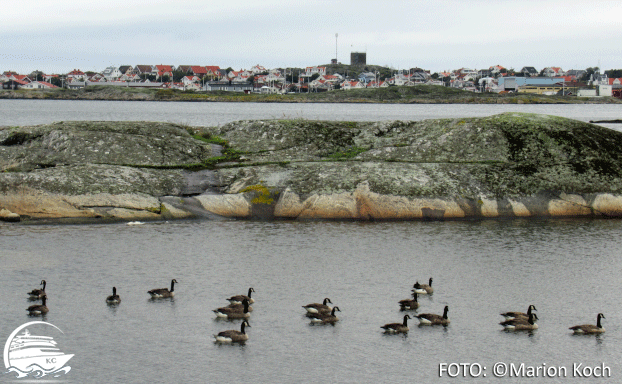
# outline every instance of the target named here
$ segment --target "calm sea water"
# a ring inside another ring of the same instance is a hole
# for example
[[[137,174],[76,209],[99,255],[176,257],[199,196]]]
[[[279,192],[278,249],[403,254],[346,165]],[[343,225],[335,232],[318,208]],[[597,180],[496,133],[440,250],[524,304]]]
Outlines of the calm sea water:
[[[94,121],[137,120],[174,122],[195,126],[213,126],[244,119],[272,119],[295,118],[354,121],[399,120],[419,120],[437,118],[481,117],[506,112],[525,112],[557,115],[584,121],[622,119],[622,106],[618,104],[586,105],[581,104],[559,105],[502,105],[444,104],[419,105],[415,104],[336,104],[314,103],[307,104],[293,103],[221,103],[94,101],[50,100],[0,100],[0,125],[23,125],[44,124],[57,121],[78,120]],[[611,128],[618,129],[619,124],[611,124]]]
[[[281,383],[325,381],[342,383],[479,382],[517,382],[534,381],[523,377],[494,378],[493,364],[566,369],[566,378],[542,378],[535,381],[562,382],[598,381],[574,377],[573,363],[588,367],[610,367],[611,377],[603,382],[619,382],[622,377],[622,318],[619,273],[622,269],[621,220],[526,220],[518,219],[453,222],[393,222],[387,223],[202,220],[150,223],[134,227],[123,224],[93,225],[19,225],[0,223],[0,286],[3,297],[0,309],[0,340],[6,340],[13,330],[29,321],[27,293],[46,278],[50,312],[44,319],[63,330],[61,351],[75,355],[68,364],[72,369],[66,376],[49,381],[142,383],[149,382],[270,382]],[[165,120],[195,125],[214,125],[237,119],[281,117],[363,120],[392,118],[417,119],[432,113],[429,106],[352,106],[359,114],[346,112],[343,105],[277,105],[90,102],[10,101],[0,101],[3,125],[34,124],[60,120]],[[384,336],[379,326],[403,319],[396,302],[408,297],[414,281],[425,281],[434,276],[435,294],[420,298],[420,312],[440,313],[447,304],[451,323],[448,327],[419,327],[412,320],[409,335]],[[211,310],[226,305],[228,296],[245,293],[251,285],[256,291],[247,345],[216,345],[212,335],[227,329],[239,329],[240,322],[218,321]],[[526,309],[530,303],[538,307],[539,329],[531,333],[508,333],[501,330],[499,312]],[[324,298],[329,297],[341,310],[336,326],[311,326],[301,306]],[[498,107],[436,106],[438,117],[480,116],[502,112]],[[455,363],[481,364],[481,377],[439,378],[439,365]],[[617,118],[610,106],[570,106],[563,115],[582,119]],[[572,336],[568,326],[595,322],[598,312],[604,312],[606,333],[599,336]],[[169,286],[172,278],[178,279],[175,299],[150,301],[147,290]],[[114,284],[122,298],[121,304],[111,308],[104,302]],[[157,118],[163,107],[176,110],[167,118]],[[0,375],[0,382],[21,382],[10,375]],[[560,114],[558,105],[543,113]],[[396,107],[407,107],[399,114]]]

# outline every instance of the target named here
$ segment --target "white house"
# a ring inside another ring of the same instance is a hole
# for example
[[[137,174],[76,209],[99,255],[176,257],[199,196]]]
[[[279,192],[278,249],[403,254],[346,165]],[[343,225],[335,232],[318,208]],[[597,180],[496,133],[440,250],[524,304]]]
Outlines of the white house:
[[[102,73],[103,77],[104,77],[109,81],[118,79],[122,74],[117,67],[114,67],[110,66],[112,67],[107,67]]]
[[[58,88],[58,87],[50,83],[41,81],[33,81],[33,82],[26,84],[21,87],[23,89],[47,89]]]

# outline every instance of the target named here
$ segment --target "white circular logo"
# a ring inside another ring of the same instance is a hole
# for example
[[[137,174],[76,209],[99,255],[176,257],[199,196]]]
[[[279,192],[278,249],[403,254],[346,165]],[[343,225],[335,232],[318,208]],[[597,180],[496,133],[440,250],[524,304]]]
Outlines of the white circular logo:
[[[64,365],[75,355],[63,353],[58,347],[57,343],[52,336],[48,336],[50,333],[55,334],[64,334],[60,329],[53,324],[41,321],[32,321],[24,324],[15,329],[8,338],[5,345],[3,357],[7,373],[17,373],[17,378],[30,377],[38,378],[50,375],[54,377],[58,377],[69,372],[71,367]],[[32,329],[36,329],[37,335],[32,330]]]

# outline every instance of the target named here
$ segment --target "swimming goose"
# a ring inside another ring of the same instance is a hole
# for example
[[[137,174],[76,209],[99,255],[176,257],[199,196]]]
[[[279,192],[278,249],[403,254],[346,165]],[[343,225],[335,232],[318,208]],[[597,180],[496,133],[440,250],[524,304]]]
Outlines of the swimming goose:
[[[252,288],[253,287],[249,288],[248,293],[247,295],[239,295],[233,296],[227,299],[230,303],[235,304],[241,304],[244,299],[248,299],[249,304],[251,304],[255,302],[251,297],[251,293],[256,291]]]
[[[241,325],[241,330],[239,331],[235,330],[231,330],[223,331],[214,336],[217,342],[224,343],[231,343],[238,342],[242,343],[248,340],[248,336],[245,331],[245,326],[251,327],[247,320],[244,320]]]
[[[511,320],[515,318],[522,318],[526,320],[528,320],[529,316],[531,315],[532,311],[537,311],[537,310],[534,305],[529,305],[527,313],[517,312],[507,312],[499,314],[504,317],[505,317],[506,320]]]
[[[330,313],[325,312],[321,312],[313,314],[309,314],[308,317],[310,317],[312,323],[333,324],[338,321],[339,321],[339,318],[335,315],[335,311],[340,311],[339,307],[335,306],[336,307],[333,307]]]
[[[448,306],[445,306],[443,315],[433,314],[421,314],[416,317],[420,320],[420,325],[449,325],[450,321],[447,316],[448,312]]]
[[[400,305],[400,310],[404,311],[405,310],[415,310],[419,308],[418,297],[418,295],[415,291],[411,294],[413,295],[413,299],[407,299],[401,300],[397,303]]]
[[[332,304],[331,300],[329,298],[325,298],[322,304],[317,303],[313,303],[303,306],[309,314],[316,314],[320,312],[330,312],[332,309],[332,307],[328,306],[327,303],[331,303]]]
[[[517,331],[528,330],[533,330],[538,329],[538,325],[534,322],[539,319],[535,313],[531,313],[528,319],[523,318],[519,317],[499,323],[499,324],[503,326],[505,330]]]
[[[419,294],[432,294],[434,290],[433,291],[432,284],[433,280],[431,277],[429,280],[429,284],[422,284],[418,283],[418,281],[413,285],[414,291],[415,292]]]
[[[576,334],[593,334],[604,333],[605,331],[601,324],[601,319],[605,318],[602,312],[597,315],[597,325],[590,324],[586,324],[574,326],[569,328],[571,330]]]
[[[40,299],[44,296],[46,295],[45,289],[46,287],[46,281],[42,279],[40,285],[42,285],[42,289],[34,289],[30,292],[27,294],[29,295],[31,300],[36,300]]]
[[[228,306],[224,307],[217,308],[217,310],[223,309],[228,310],[233,310],[241,312],[243,312],[244,308],[244,305],[241,303],[237,304],[229,304]],[[248,312],[252,312],[253,311],[253,307],[249,306],[248,308]]]
[[[49,310],[47,306],[46,305],[46,301],[47,297],[45,295],[41,297],[42,303],[43,304],[29,306],[26,310],[28,311],[30,316],[36,316],[45,314],[49,312]]]
[[[116,304],[120,303],[121,300],[119,295],[117,295],[116,291],[116,287],[114,287],[112,288],[113,294],[109,296],[106,298],[106,302],[109,304]]]
[[[409,328],[407,324],[408,319],[412,319],[411,318],[408,314],[406,315],[405,315],[403,319],[403,323],[391,323],[381,326],[381,328],[385,330],[385,333],[405,333],[409,331]]]
[[[170,291],[166,288],[155,289],[148,291],[152,298],[165,298],[174,297],[174,284],[178,282],[174,278],[171,282],[171,286]]]
[[[220,318],[224,318],[232,320],[235,319],[242,319],[250,317],[249,308],[249,301],[245,298],[242,303],[244,309],[241,311],[233,308],[225,307],[212,311]]]

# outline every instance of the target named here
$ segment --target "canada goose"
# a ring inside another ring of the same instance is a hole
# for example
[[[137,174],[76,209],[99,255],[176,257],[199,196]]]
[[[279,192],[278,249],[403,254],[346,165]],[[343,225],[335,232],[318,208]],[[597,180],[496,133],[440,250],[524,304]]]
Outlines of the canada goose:
[[[244,308],[244,305],[241,303],[237,304],[230,304],[227,306],[218,308],[218,310],[223,309],[229,310],[233,310],[243,312]],[[253,311],[253,307],[249,306],[248,308],[248,312],[252,312]]]
[[[106,298],[106,302],[109,304],[116,304],[120,303],[121,300],[119,295],[117,295],[116,291],[116,287],[113,287],[112,290],[113,294],[109,296]]]
[[[166,288],[155,289],[148,291],[152,298],[165,298],[174,297],[174,284],[178,282],[174,278],[171,282],[171,286],[170,291]]]
[[[336,307],[333,307],[330,313],[325,312],[321,312],[307,315],[311,318],[311,323],[333,324],[338,321],[339,321],[339,318],[335,315],[335,311],[340,311],[339,307],[335,306]]]
[[[569,328],[571,330],[576,334],[593,334],[604,333],[605,331],[601,324],[601,319],[605,318],[602,312],[597,315],[597,325],[590,324],[586,324],[574,326]]]
[[[45,289],[46,287],[46,280],[41,280],[40,286],[41,285],[42,285],[42,289],[34,289],[30,292],[27,294],[29,295],[31,300],[36,300],[40,299],[44,296],[46,295]]]
[[[434,291],[432,287],[432,284],[433,280],[430,276],[429,283],[427,284],[421,284],[417,282],[413,285],[414,291],[415,292],[419,294],[432,294]]]
[[[448,306],[445,306],[443,315],[433,314],[421,314],[416,317],[420,320],[420,325],[449,325],[450,321],[447,316],[448,314]]]
[[[230,303],[235,304],[241,304],[244,299],[248,299],[249,304],[251,304],[255,302],[251,297],[251,293],[256,291],[252,288],[253,287],[249,288],[248,293],[247,295],[239,295],[233,296],[227,299]]]
[[[26,310],[28,311],[30,316],[36,316],[45,314],[49,312],[49,310],[47,306],[46,305],[46,301],[47,297],[45,295],[41,297],[42,303],[43,304],[29,306]]]
[[[235,319],[242,319],[250,317],[249,308],[249,301],[245,298],[242,303],[244,309],[241,311],[234,308],[223,307],[212,311],[220,318],[224,318],[232,320]]]
[[[413,299],[407,299],[401,300],[397,303],[400,305],[400,310],[415,310],[419,308],[418,295],[416,292],[413,292]]]
[[[521,317],[509,320],[499,323],[499,324],[503,326],[505,330],[519,331],[526,330],[533,330],[538,329],[538,325],[534,322],[539,319],[535,313],[531,313],[527,319]]]
[[[327,303],[331,303],[332,304],[331,300],[329,298],[325,298],[322,304],[316,303],[314,303],[303,306],[309,314],[316,314],[320,312],[330,312],[332,309],[332,307],[328,306]]]
[[[531,315],[532,311],[537,311],[536,307],[533,305],[529,305],[527,312],[528,313],[516,312],[509,312],[501,313],[500,315],[504,317],[507,320],[511,320],[517,318],[522,318],[526,320],[528,320],[529,316]]]
[[[248,336],[245,332],[245,326],[251,327],[247,320],[244,320],[241,325],[241,330],[239,331],[235,330],[231,330],[223,331],[214,336],[217,342],[224,343],[231,343],[238,342],[242,343],[248,340]]]
[[[403,319],[403,323],[391,323],[381,326],[381,328],[385,330],[385,333],[405,333],[409,331],[409,328],[407,324],[408,319],[412,319],[411,318],[408,314],[406,315],[405,315]]]

